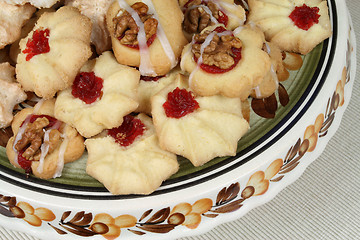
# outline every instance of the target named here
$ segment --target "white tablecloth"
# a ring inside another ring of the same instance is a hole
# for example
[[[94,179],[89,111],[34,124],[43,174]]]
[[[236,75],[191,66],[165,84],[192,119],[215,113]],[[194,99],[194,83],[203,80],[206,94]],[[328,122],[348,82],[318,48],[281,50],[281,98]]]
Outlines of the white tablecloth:
[[[353,240],[360,239],[360,118],[360,68],[359,51],[357,51],[357,72],[351,100],[338,131],[328,144],[323,154],[307,168],[303,175],[294,183],[285,189],[270,202],[251,211],[241,219],[218,226],[208,233],[198,236],[182,238],[178,240],[209,240],[244,239],[249,240],[254,239],[284,239],[288,240],[293,239],[349,239]],[[360,39],[360,0],[346,0],[349,9],[352,17],[357,39]],[[38,239],[20,232],[11,231],[0,227],[0,240],[36,240]]]

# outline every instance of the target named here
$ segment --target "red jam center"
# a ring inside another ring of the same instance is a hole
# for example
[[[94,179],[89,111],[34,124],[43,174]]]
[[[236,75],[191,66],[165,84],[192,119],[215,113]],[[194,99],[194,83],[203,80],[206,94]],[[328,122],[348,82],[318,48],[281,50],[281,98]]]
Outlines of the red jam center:
[[[30,115],[27,117],[31,118],[27,121],[30,123],[36,122],[35,121],[36,119],[45,117],[46,118],[49,120],[49,124],[45,127],[48,128],[52,128],[59,129],[61,122],[55,118],[48,115]],[[30,174],[32,171],[31,167],[32,161],[24,157],[23,154],[26,148],[24,148],[18,152],[18,163],[22,169],[23,168],[25,171],[25,173]],[[21,124],[20,128],[21,127],[24,125],[25,121]]]
[[[318,13],[320,8],[316,7],[310,7],[305,4],[302,5],[304,6],[299,7],[295,7],[295,8],[289,16],[290,18],[298,28],[302,29],[307,31],[308,29],[319,22],[320,15]]]
[[[226,27],[228,24],[228,16],[221,10],[219,10],[219,16],[217,20],[220,24],[224,24]],[[195,0],[189,0],[184,6],[184,11],[186,11],[187,7],[188,9],[190,3],[194,1]],[[202,0],[201,5],[203,5],[207,6],[207,2]]]
[[[238,63],[241,59],[242,55],[241,54],[241,48],[233,48],[231,49],[232,53],[232,56],[234,60],[234,64],[229,67],[230,68],[224,69],[223,69],[213,65],[209,65],[202,63],[200,64],[200,68],[206,72],[213,74],[219,74],[227,72],[233,69]],[[221,27],[217,27],[213,30],[219,33],[226,31],[227,31],[225,28]],[[194,58],[195,62],[198,62],[198,60],[194,55]]]
[[[73,83],[72,88],[72,94],[75,98],[79,98],[80,99],[87,104],[90,104],[96,101],[97,99],[102,97],[103,79],[96,76],[94,72],[80,72],[76,77]]]
[[[34,31],[33,34],[32,39],[28,39],[28,41],[26,45],[26,49],[22,53],[27,54],[26,57],[26,61],[28,61],[34,56],[39,54],[46,53],[50,51],[50,47],[48,41],[50,31],[49,29],[41,30],[37,29],[39,30]]]
[[[130,145],[135,141],[136,137],[143,135],[143,134],[145,130],[145,126],[140,119],[137,119],[130,115],[124,116],[124,120],[121,126],[108,130],[108,135],[109,135],[114,138],[116,143],[120,144],[121,146],[126,147]]]
[[[157,76],[153,77],[149,76],[142,76],[144,75],[140,76],[140,80],[148,82],[152,82],[151,81],[155,82],[159,80],[165,76]]]
[[[166,116],[172,118],[176,118],[178,119],[194,111],[199,108],[199,104],[198,103],[195,99],[191,91],[187,91],[186,89],[181,89],[177,88],[171,92],[168,93],[167,100],[163,105],[163,107],[165,111]]]

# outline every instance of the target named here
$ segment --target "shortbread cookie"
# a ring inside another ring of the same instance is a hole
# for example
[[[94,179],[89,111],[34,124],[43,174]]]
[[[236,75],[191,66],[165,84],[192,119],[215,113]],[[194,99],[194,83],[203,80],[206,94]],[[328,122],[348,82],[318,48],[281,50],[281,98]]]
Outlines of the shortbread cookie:
[[[232,156],[236,154],[237,146],[239,139],[246,133],[249,128],[248,122],[243,118],[241,102],[239,98],[228,98],[220,95],[203,97],[194,94],[188,86],[187,81],[180,74],[177,80],[152,97],[152,116],[161,147],[164,149],[182,156],[190,160],[194,166],[200,166],[214,158],[220,156]]]
[[[111,49],[111,42],[110,35],[107,29],[106,25],[105,16],[109,7],[113,1],[111,0],[66,0],[65,4],[68,5],[73,6],[79,9],[82,14],[90,18],[93,24],[91,36],[91,40],[92,44],[96,47],[96,51],[99,55],[103,52]]]
[[[156,190],[162,183],[165,180],[178,171],[179,166],[176,155],[168,152],[160,148],[153,124],[150,118],[144,114],[140,114],[135,117],[128,115],[121,126],[107,131],[105,136],[86,140],[85,144],[88,151],[88,157],[86,169],[87,173],[102,183],[113,194],[149,194]]]
[[[249,0],[250,13],[248,17],[248,21],[252,22],[259,26],[265,33],[266,39],[278,45],[283,51],[296,52],[302,54],[306,54],[309,52],[321,42],[332,35],[330,20],[328,12],[327,1],[315,0],[310,0],[306,1],[300,0],[283,0],[279,1],[259,0]]]
[[[48,179],[61,176],[64,164],[70,162],[74,161],[81,157],[85,149],[83,136],[82,138],[75,129],[54,118],[54,99],[44,101],[42,100],[33,108],[25,108],[15,115],[11,128],[15,135],[10,138],[6,147],[6,152],[11,164],[18,168],[23,168],[27,174],[33,173],[37,177],[44,179]]]
[[[278,75],[280,76],[285,70],[282,59],[282,53],[276,44],[271,43],[267,41],[264,45],[263,49],[269,54],[271,61],[271,65],[270,69],[266,75],[261,83],[253,89],[250,95],[251,97],[260,99],[269,97],[270,96],[278,89],[279,83],[279,79]]]
[[[179,7],[177,0],[169,0],[165,1],[161,0],[145,0],[141,1],[131,0],[117,0],[111,5],[107,14],[106,18],[108,29],[111,35],[113,51],[119,63],[131,66],[138,67],[142,76],[157,76],[167,74],[170,70],[176,66],[182,50],[187,41],[184,36],[181,25],[183,20],[183,15]]]
[[[17,40],[20,36],[22,27],[26,22],[27,20],[31,18],[32,14],[35,12],[36,8],[28,4],[20,6],[16,5],[9,4],[3,1],[0,1],[0,49],[4,48],[7,45],[12,43]]]
[[[176,78],[177,74],[179,74],[180,70],[177,66],[176,68],[171,71],[167,74],[163,76],[155,77],[150,77],[142,76],[140,77],[140,81],[138,89],[138,97],[139,105],[137,109],[136,108],[136,112],[140,112],[145,113],[150,115],[151,113],[151,97],[157,93],[161,90],[166,86],[173,82]]]
[[[47,12],[41,15],[34,29],[30,32],[28,36],[20,41],[20,46],[21,52],[18,56],[16,68],[17,78],[22,85],[25,91],[33,91],[39,96],[47,99],[53,97],[57,91],[62,90],[70,86],[74,80],[77,73],[82,66],[92,54],[90,46],[91,21],[86,17],[80,14],[79,10],[73,7],[65,6],[52,13]]]
[[[234,0],[217,0],[213,1],[195,0],[180,0],[179,3],[184,13],[183,29],[186,37],[191,41],[191,35],[200,33],[204,29],[209,26],[217,24],[223,24],[228,30],[233,30],[239,26],[244,24],[246,18],[245,11],[241,6],[234,3]]]
[[[247,25],[242,26],[236,29],[232,32],[227,30],[220,25],[216,25],[204,29],[202,33],[194,36],[193,41],[184,48],[181,60],[181,69],[190,74],[189,80],[191,89],[196,93],[203,96],[208,96],[220,94],[229,97],[238,97],[244,100],[249,96],[251,89],[259,85],[267,73],[270,69],[270,56],[262,49],[265,42],[264,36],[260,29],[253,26]]]
[[[17,5],[23,5],[28,3],[38,8],[49,8],[56,4],[60,0],[3,0],[6,2],[10,4]]]
[[[16,104],[23,102],[27,97],[27,96],[19,84],[15,82],[15,77],[14,79],[15,72],[14,68],[8,63],[2,63],[0,66],[0,128],[4,128],[9,126],[13,118],[13,110]]]
[[[132,112],[138,107],[137,96],[137,88],[139,83],[140,73],[135,69],[118,63],[112,53],[108,51],[104,53],[99,57],[86,63],[82,68],[76,78],[71,88],[59,92],[55,106],[55,116],[59,119],[69,124],[74,127],[85,137],[91,137],[99,133],[103,130],[112,128],[118,126],[122,123],[124,116]]]

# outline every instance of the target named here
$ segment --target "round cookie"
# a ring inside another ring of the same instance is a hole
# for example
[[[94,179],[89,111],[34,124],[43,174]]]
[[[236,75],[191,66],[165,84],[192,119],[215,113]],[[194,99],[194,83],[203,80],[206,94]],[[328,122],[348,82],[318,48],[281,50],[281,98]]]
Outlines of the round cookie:
[[[12,125],[11,125],[14,136],[9,139],[6,148],[6,152],[10,162],[16,167],[25,169],[26,174],[32,173],[37,177],[44,179],[48,179],[61,176],[62,171],[64,164],[75,161],[81,157],[85,149],[83,136],[82,138],[75,129],[64,123],[54,118],[54,107],[55,99],[51,99],[45,101],[41,100],[34,108],[28,108],[24,109],[15,115]],[[23,157],[18,156],[21,152]]]
[[[214,158],[220,156],[232,156],[236,154],[237,146],[239,139],[246,133],[249,128],[248,122],[243,118],[242,111],[242,105],[239,98],[229,98],[219,95],[204,97],[198,96],[192,93],[184,76],[179,74],[177,80],[152,97],[152,115],[161,148],[182,156],[190,160],[194,166],[200,166]]]
[[[142,75],[147,76],[157,76],[167,74],[171,69],[175,67],[181,54],[183,47],[187,42],[183,34],[181,24],[183,20],[183,15],[179,7],[177,0],[169,0],[165,1],[159,0],[145,0],[141,1],[131,0],[117,0],[111,5],[106,16],[107,25],[111,36],[113,51],[119,63],[131,66],[138,67]],[[137,13],[142,11],[140,15]]]
[[[140,114],[135,117],[129,115],[125,117],[124,123],[118,128],[109,131],[114,131],[109,135],[101,136],[96,138],[88,139],[85,142],[88,153],[88,157],[86,169],[87,173],[102,183],[113,194],[149,194],[156,190],[162,183],[165,180],[178,171],[179,166],[176,155],[166,151],[160,148],[153,124],[150,118],[144,114]],[[136,136],[132,135],[134,132],[141,133]],[[117,135],[121,135],[121,138],[113,138]],[[133,142],[127,141],[132,138]]]
[[[216,25],[204,29],[202,33],[194,36],[194,40],[184,48],[180,65],[182,70],[190,74],[189,81],[190,88],[196,93],[203,96],[208,96],[220,94],[229,97],[238,97],[244,100],[248,97],[252,89],[260,84],[267,73],[269,72],[271,64],[269,55],[262,49],[265,42],[264,36],[260,29],[252,25],[247,25],[241,26],[233,31],[225,31],[221,25]]]
[[[92,54],[90,46],[91,21],[86,17],[80,14],[79,10],[73,7],[65,6],[52,13],[50,12],[44,12],[38,20],[34,29],[30,32],[28,36],[20,41],[20,46],[21,52],[18,56],[16,68],[17,78],[22,85],[25,91],[33,91],[39,96],[47,99],[53,97],[55,93],[70,86],[74,80],[77,73],[82,66]]]
[[[95,135],[99,133],[103,130],[112,128],[121,124],[124,116],[132,112],[138,107],[137,96],[137,90],[140,76],[139,71],[133,68],[119,64],[116,60],[112,53],[108,51],[104,53],[96,59],[89,61],[83,66],[72,87],[62,91],[58,95],[55,106],[55,116],[59,119],[69,124],[77,129],[81,135],[87,138]],[[101,85],[96,93],[93,90],[96,85],[98,80]],[[89,99],[90,95],[97,93],[99,96]],[[82,92],[78,93],[79,88],[75,86],[82,87]],[[87,81],[92,75],[91,82]],[[86,89],[83,85],[86,84]]]
[[[323,0],[310,0],[306,1],[300,0],[281,0],[277,1],[261,0],[249,0],[248,2],[250,10],[248,21],[254,23],[260,27],[264,32],[267,40],[279,46],[281,50],[303,54],[307,54],[309,52],[321,42],[332,35],[332,31],[328,11],[327,1]]]

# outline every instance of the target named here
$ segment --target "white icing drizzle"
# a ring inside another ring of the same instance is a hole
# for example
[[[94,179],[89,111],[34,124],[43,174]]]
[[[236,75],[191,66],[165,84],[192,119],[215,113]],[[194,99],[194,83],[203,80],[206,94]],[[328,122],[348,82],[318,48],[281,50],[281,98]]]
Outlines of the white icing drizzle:
[[[150,11],[155,17],[158,21],[157,34],[157,36],[165,52],[171,63],[171,68],[174,68],[177,64],[177,60],[176,60],[174,52],[167,38],[164,30],[162,26],[157,13],[153,4],[151,0],[143,0],[144,3],[148,6]]]
[[[239,34],[244,28],[243,26],[241,26],[237,27],[237,28],[233,30],[233,33],[235,36]]]
[[[278,88],[279,84],[278,78],[276,72],[274,68],[274,66],[271,62],[270,74],[271,72],[272,77],[275,82],[276,86],[276,90]],[[271,49],[268,43],[266,42],[265,41],[266,50],[269,55],[271,54]]]
[[[44,132],[44,139],[42,144],[40,148],[41,152],[40,158],[39,160],[39,164],[37,170],[40,173],[44,172],[43,171],[43,167],[46,155],[47,155],[49,150],[50,144],[50,139],[49,135],[51,131],[51,129],[47,130],[43,130]]]
[[[216,0],[212,1],[217,5],[218,8],[230,18],[234,19],[238,19],[238,21],[242,24],[244,23],[246,19],[246,15],[244,13],[244,18],[242,19],[240,18],[236,15],[231,12],[230,12],[225,8],[231,9],[231,7],[234,11],[238,10],[235,8],[238,7],[234,4],[229,3],[221,1]],[[226,7],[223,7],[224,6]]]
[[[63,141],[61,145],[60,146],[59,150],[57,166],[56,171],[53,176],[53,178],[59,177],[61,176],[64,165],[64,157],[67,146],[69,141],[67,136],[66,133],[65,133],[60,136],[63,138]]]
[[[15,139],[12,147],[15,154],[14,161],[17,165],[19,165],[18,160],[18,152],[15,147],[18,142],[19,141],[21,140],[24,133],[32,115],[37,114],[40,108],[43,104],[45,100],[43,99],[41,99],[35,106],[33,112],[33,114],[28,115],[24,121],[22,125],[19,129],[17,134],[15,137]]]
[[[254,87],[256,88],[252,88],[255,90],[256,98],[261,98],[262,96],[260,89],[260,87],[258,86]]]
[[[142,76],[156,76],[156,74],[151,63],[150,55],[149,50],[147,44],[146,36],[144,28],[144,25],[136,11],[129,6],[125,0],[118,0],[118,2],[121,8],[125,9],[132,17],[136,23],[139,28],[139,33],[138,31],[137,38],[139,47],[140,59],[140,63],[139,70]]]

